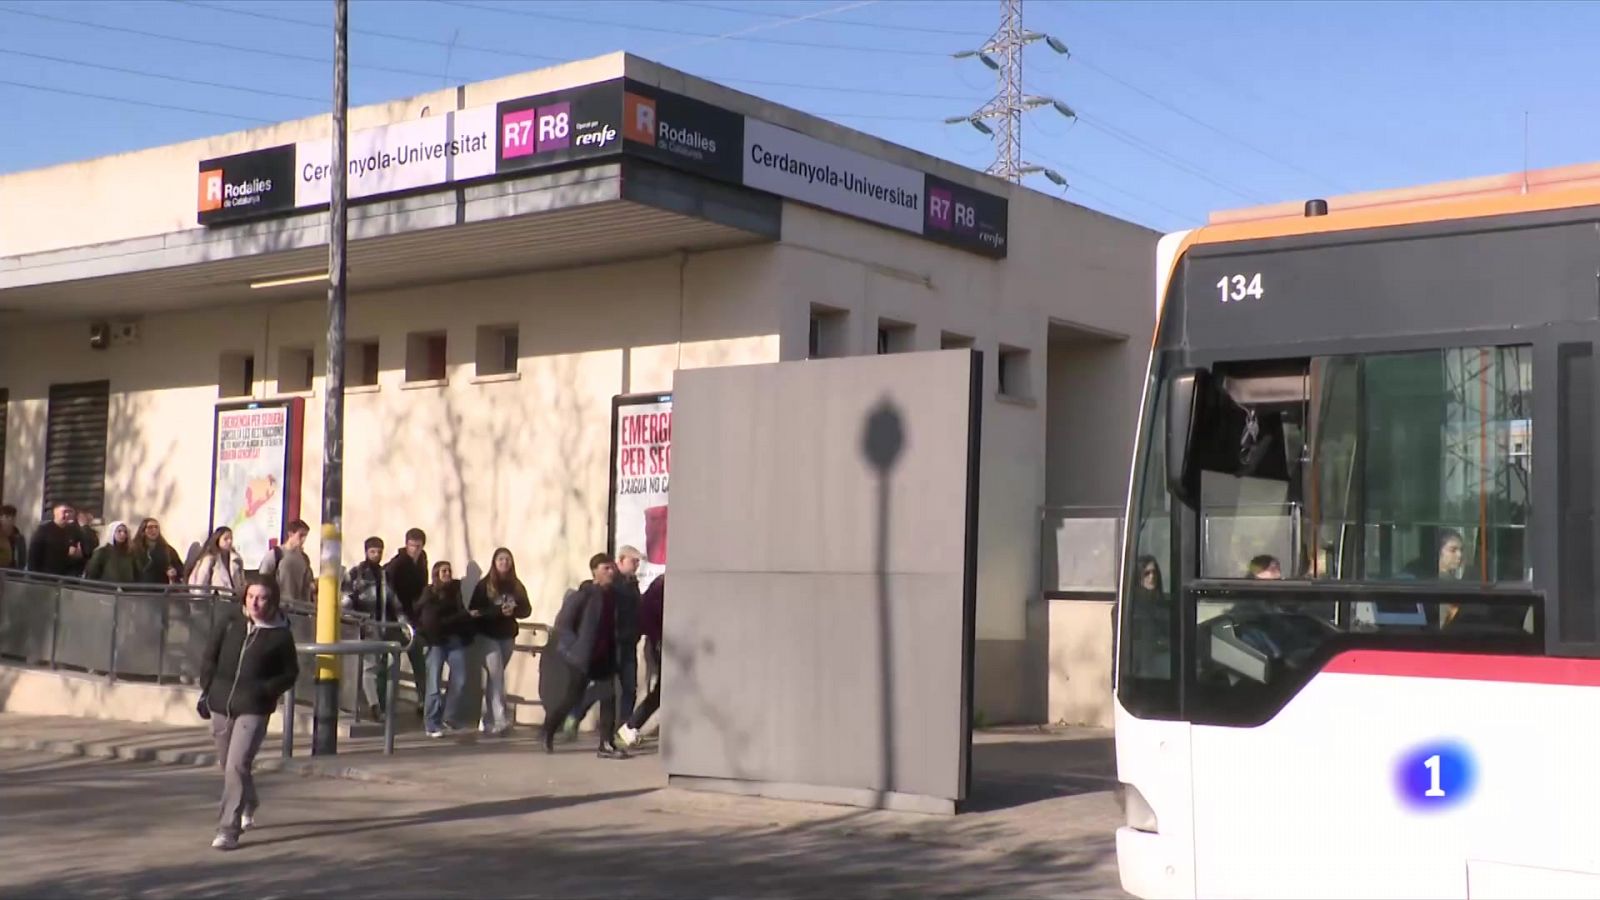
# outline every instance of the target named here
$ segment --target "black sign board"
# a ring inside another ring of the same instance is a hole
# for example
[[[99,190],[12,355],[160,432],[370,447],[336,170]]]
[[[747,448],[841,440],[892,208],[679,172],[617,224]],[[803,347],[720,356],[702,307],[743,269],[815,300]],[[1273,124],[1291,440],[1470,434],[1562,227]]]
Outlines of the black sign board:
[[[622,130],[629,155],[645,158],[682,170],[736,185],[742,184],[742,156],[744,136],[744,116],[700,101],[628,80],[624,82]]]
[[[296,147],[290,144],[200,162],[197,200],[198,222],[207,225],[258,218],[294,210],[296,189],[295,178]]]
[[[497,105],[496,124],[496,173],[505,173],[620,153],[622,148],[621,126],[622,80],[615,80],[502,102]]]
[[[927,175],[925,184],[926,208],[923,233],[926,238],[961,249],[996,258],[1007,256],[1008,199],[952,183],[932,175]]]

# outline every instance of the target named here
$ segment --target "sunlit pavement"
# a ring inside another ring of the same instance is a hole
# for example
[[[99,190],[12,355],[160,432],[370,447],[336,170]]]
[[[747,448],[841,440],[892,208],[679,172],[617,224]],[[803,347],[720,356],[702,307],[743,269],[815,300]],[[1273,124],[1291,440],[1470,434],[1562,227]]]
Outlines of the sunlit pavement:
[[[570,745],[553,758],[533,752],[530,741],[420,746],[390,758],[382,780],[360,781],[270,773],[261,776],[261,825],[231,854],[209,849],[221,776],[211,769],[89,759],[22,751],[0,751],[0,860],[0,896],[243,895],[651,897],[756,896],[1118,896],[1112,833],[1120,817],[1108,787],[1108,737],[986,734],[975,751],[974,811],[957,817],[926,817],[668,790],[654,756],[618,762],[596,760],[587,745]]]

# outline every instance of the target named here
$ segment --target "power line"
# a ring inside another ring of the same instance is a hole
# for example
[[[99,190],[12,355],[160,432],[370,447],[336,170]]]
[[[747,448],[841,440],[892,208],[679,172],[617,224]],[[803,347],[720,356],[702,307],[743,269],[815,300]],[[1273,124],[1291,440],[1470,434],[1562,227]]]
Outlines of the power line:
[[[873,29],[958,36],[971,40],[982,40],[985,36],[976,32],[949,29],[859,21],[854,20],[831,18],[829,24]],[[767,12],[759,9],[731,7],[711,3],[691,2],[687,0],[660,0],[672,6],[682,6],[769,18],[786,18],[783,14]]]
[[[79,91],[49,86],[0,79],[0,85],[91,99],[107,101],[144,107],[247,121],[259,123],[273,124],[273,120],[264,119],[232,113],[167,104]]]
[[[181,83],[281,98],[305,101],[321,104],[328,98],[274,91],[266,89],[202,80],[190,77],[169,75],[151,71],[47,55],[5,48],[0,48],[0,54],[30,58],[34,59]]]
[[[212,39],[196,39],[142,30],[129,27],[61,17],[29,10],[0,7],[0,12],[84,27],[215,49],[220,49],[325,65],[331,64],[332,59],[220,42]],[[372,65],[351,65],[355,68],[419,77],[433,80],[439,77],[439,73]]]
[[[1079,55],[1072,58],[1085,67],[1164,108],[1256,154],[1304,175],[1326,183],[1343,191],[1349,190],[1330,177],[1311,171],[1193,115],[1185,110],[1111,73]]]
[[[815,49],[944,58],[947,54],[936,51],[877,46],[844,45],[747,36],[738,34],[724,35],[634,23],[598,20],[525,9],[515,9],[491,6],[460,0],[432,0],[438,4],[468,9],[546,20],[693,37],[720,39]]]
[[[1264,197],[1218,179],[1172,153],[1106,122],[1088,116],[1080,111],[1078,118],[1088,126],[1191,175],[1250,202],[1263,203],[1268,202]]]
[[[455,50],[465,50],[525,60],[560,63],[570,61],[564,58],[486,47],[448,41],[410,36],[363,28],[351,28],[350,33],[428,46],[433,46]],[[167,2],[222,13],[243,16],[312,28],[321,31],[329,31],[332,27],[331,23],[322,23],[247,9],[216,5],[195,0],[167,0]]]
[[[1121,187],[1103,178],[1088,173],[1078,167],[1067,165],[1047,155],[1036,153],[1040,160],[1058,167],[1072,174],[1075,178],[1082,178],[1116,192],[1134,201],[1173,216],[1184,222],[1190,222],[1196,218],[1192,214],[1181,212],[1150,198]],[[1073,185],[1073,190],[1080,190],[1077,186]]]
[[[848,10],[876,4],[881,0],[852,0],[852,2],[839,6],[783,18],[776,21],[746,27],[674,46],[653,51],[657,53],[671,53],[725,40],[738,39],[747,34],[758,31],[774,30],[807,21],[824,18]]]

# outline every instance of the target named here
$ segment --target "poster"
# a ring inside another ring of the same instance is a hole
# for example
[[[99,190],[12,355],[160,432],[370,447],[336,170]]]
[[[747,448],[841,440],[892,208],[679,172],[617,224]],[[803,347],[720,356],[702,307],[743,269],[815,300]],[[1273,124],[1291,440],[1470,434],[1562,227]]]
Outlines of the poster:
[[[298,516],[298,453],[301,400],[279,403],[260,403],[237,407],[218,407],[214,435],[211,531],[224,526],[233,529],[235,548],[248,568],[254,568],[281,539],[286,521]]]
[[[670,394],[616,397],[613,402],[612,456],[610,510],[610,549],[613,554],[628,545],[640,550],[644,557],[639,574],[642,590],[666,570],[668,555],[668,498],[671,452],[672,403]]]

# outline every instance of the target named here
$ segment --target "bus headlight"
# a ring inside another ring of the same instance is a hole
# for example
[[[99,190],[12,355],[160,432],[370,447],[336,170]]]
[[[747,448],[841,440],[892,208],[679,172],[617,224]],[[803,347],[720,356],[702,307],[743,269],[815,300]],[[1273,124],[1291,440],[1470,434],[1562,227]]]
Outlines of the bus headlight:
[[[1120,788],[1126,825],[1133,830],[1149,833],[1159,833],[1158,819],[1154,811],[1136,787],[1123,783]]]

